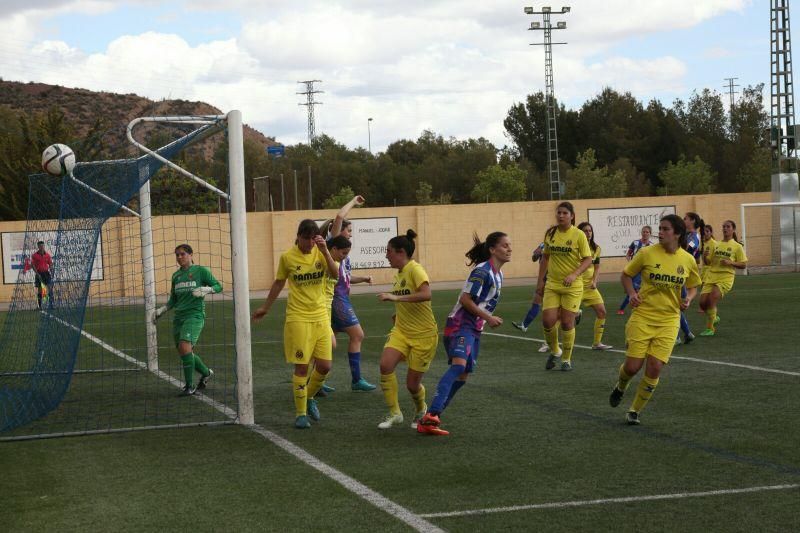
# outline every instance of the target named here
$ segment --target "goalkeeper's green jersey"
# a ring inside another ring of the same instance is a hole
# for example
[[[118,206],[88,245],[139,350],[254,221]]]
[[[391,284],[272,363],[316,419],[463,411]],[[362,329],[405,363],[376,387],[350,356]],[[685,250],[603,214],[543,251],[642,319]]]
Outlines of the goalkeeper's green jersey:
[[[187,270],[179,269],[172,275],[170,296],[167,306],[175,311],[174,320],[184,320],[190,318],[205,318],[205,302],[203,297],[196,297],[192,295],[192,291],[200,287],[207,286],[212,288],[214,293],[222,292],[222,286],[214,277],[208,268],[197,265],[192,265]]]

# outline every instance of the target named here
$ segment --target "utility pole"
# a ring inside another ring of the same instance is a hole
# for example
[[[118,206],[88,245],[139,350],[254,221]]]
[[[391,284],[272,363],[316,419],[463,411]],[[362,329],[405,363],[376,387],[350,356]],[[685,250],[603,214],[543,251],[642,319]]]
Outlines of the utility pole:
[[[323,93],[325,91],[315,90],[314,83],[321,83],[323,80],[308,80],[304,81],[298,81],[297,83],[305,84],[306,88],[305,92],[298,92],[295,94],[306,95],[306,102],[302,103],[298,103],[298,105],[307,106],[308,116],[308,144],[311,145],[316,137],[315,129],[314,106],[323,104],[320,102],[315,101],[315,94]]]
[[[723,79],[728,83],[724,86],[728,89],[730,105],[729,109],[731,114],[735,104],[735,95],[739,93],[733,89],[736,87],[739,87],[739,85],[734,83],[735,80],[738,80],[738,78],[735,77],[731,78],[727,78]]]
[[[554,93],[552,49],[552,45],[568,44],[564,42],[552,43],[551,34],[552,29],[566,29],[566,22],[560,21],[553,27],[550,20],[552,11],[550,7],[546,6],[539,11],[534,11],[533,7],[524,7],[524,13],[530,15],[542,15],[543,22],[531,22],[529,30],[544,30],[544,43],[531,43],[531,45],[543,45],[545,49],[545,77],[546,89],[545,93],[547,112],[547,136],[548,174],[550,178],[550,200],[556,200],[561,199],[562,184],[559,171],[556,118],[557,104]],[[563,6],[560,12],[554,14],[566,14],[572,9],[568,6]]]
[[[368,131],[368,150],[370,154],[371,152],[371,132],[370,125],[373,120],[373,117],[369,117],[367,121]]]

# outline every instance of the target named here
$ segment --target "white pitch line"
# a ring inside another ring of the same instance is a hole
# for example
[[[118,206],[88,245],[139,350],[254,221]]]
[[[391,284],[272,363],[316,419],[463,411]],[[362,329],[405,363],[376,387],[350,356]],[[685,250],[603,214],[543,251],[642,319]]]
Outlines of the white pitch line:
[[[353,478],[325,463],[295,444],[275,433],[264,428],[256,423],[250,426],[244,426],[295,457],[302,462],[320,472],[338,483],[351,492],[388,514],[402,521],[414,529],[421,532],[443,532],[443,530],[411,511],[385,497]],[[113,354],[141,367],[146,369],[146,364],[133,358],[109,345],[100,339],[53,315],[48,315],[57,321],[77,331],[90,340]],[[193,396],[221,412],[233,420],[237,420],[238,414],[235,410],[200,393]],[[182,382],[159,370],[153,374],[181,389]]]
[[[800,372],[787,371],[749,365],[712,360],[672,355],[671,359],[683,360],[700,363],[718,365],[734,367],[763,372],[800,377]],[[483,335],[487,335],[526,341],[541,343],[545,343],[545,339],[532,338],[498,333],[484,332]],[[615,349],[604,350],[604,351],[625,354],[625,350]],[[574,347],[591,350],[591,346],[575,344]]]
[[[460,511],[422,514],[418,516],[426,518],[438,518],[468,516],[529,510],[552,509],[597,505],[662,500],[681,499],[703,497],[781,490],[792,490],[800,488],[800,484],[785,484],[783,485],[761,486],[736,489],[725,489],[709,491],[653,495],[646,495],[627,497],[574,501],[556,502],[546,503]]]

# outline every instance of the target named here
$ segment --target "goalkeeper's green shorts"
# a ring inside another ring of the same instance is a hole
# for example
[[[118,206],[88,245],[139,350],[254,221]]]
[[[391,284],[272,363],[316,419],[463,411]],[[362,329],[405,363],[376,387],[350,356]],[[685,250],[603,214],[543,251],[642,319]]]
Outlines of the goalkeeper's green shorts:
[[[173,334],[176,348],[183,341],[188,342],[193,346],[197,344],[204,325],[204,318],[188,318],[186,319],[173,321]]]

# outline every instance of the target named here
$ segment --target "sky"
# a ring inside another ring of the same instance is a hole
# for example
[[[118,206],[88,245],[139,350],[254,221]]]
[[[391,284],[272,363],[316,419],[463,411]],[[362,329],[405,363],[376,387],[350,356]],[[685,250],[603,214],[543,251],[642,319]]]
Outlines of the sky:
[[[553,47],[554,84],[557,100],[575,110],[606,87],[630,93],[645,103],[654,98],[669,106],[677,98],[688,100],[694,90],[711,89],[727,95],[725,78],[734,77],[741,87],[763,83],[769,99],[769,4],[763,0],[580,0],[556,4],[530,4],[500,0],[340,0],[280,2],[272,0],[1,0],[0,5],[0,77],[9,81],[36,82],[137,95],[155,99],[203,100],[224,111],[241,109],[245,123],[287,145],[307,141],[307,109],[300,80],[317,80],[316,133],[325,133],[351,148],[364,147],[380,152],[397,139],[417,139],[424,129],[455,139],[485,137],[499,148],[511,143],[504,133],[503,121],[512,105],[545,88],[543,47],[529,45],[543,40],[542,32],[527,29],[539,16],[524,14],[524,7],[550,5],[555,12],[568,4],[570,12],[552,19],[567,22],[567,29],[553,31],[553,42],[567,42]]]

